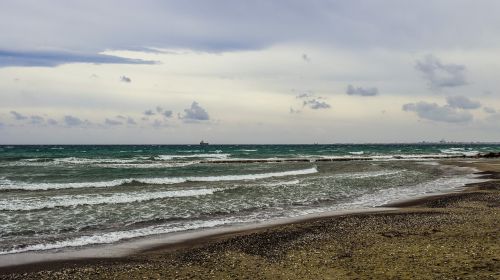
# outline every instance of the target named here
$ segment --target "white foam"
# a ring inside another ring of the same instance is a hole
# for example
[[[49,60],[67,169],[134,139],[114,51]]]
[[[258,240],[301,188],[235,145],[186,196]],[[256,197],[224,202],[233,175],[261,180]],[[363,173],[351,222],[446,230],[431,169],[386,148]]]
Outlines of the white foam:
[[[88,245],[103,244],[107,244],[117,242],[121,240],[153,235],[205,228],[210,228],[230,223],[234,223],[239,221],[225,220],[212,220],[210,221],[203,221],[193,222],[183,225],[174,226],[164,225],[153,226],[132,230],[111,232],[85,236],[75,238],[52,243],[31,245],[21,248],[4,251],[0,251],[0,255],[12,254],[31,251],[39,251],[57,249],[69,247],[79,247]]]
[[[86,164],[105,163],[135,163],[139,160],[134,158],[130,159],[121,159],[99,158],[85,158],[69,157],[67,158],[60,158],[54,159],[54,162],[58,163],[77,164]]]
[[[441,153],[445,154],[456,155],[475,156],[479,154],[479,151],[471,150],[471,149],[457,148],[450,148],[448,149],[440,149]]]
[[[133,180],[127,179],[120,179],[107,181],[93,182],[54,183],[32,183],[20,182],[12,181],[7,179],[0,183],[0,189],[16,190],[39,190],[60,189],[81,188],[94,187],[98,188],[118,186],[132,181]]]
[[[374,193],[363,195],[355,199],[355,201],[338,206],[343,208],[368,207],[380,206],[392,202],[410,199],[421,196],[450,191],[471,183],[475,183],[483,180],[475,179],[473,175],[462,176],[454,175],[454,176],[441,178],[428,182],[421,183],[414,186],[391,188],[378,191]]]
[[[276,172],[255,174],[233,175],[214,176],[200,177],[188,177],[188,181],[210,182],[215,181],[229,181],[250,180],[254,180],[275,177],[281,177],[299,175],[304,175],[311,174],[319,172],[316,167],[306,169],[289,171]]]
[[[42,200],[38,198],[22,198],[16,199],[0,200],[0,210],[15,211],[25,211],[42,209],[60,207],[69,207],[83,205],[114,204],[118,204],[147,201],[158,199],[178,197],[187,197],[209,195],[222,190],[219,188],[215,188],[211,189],[194,189],[158,192],[134,192],[124,193],[102,194],[72,195],[66,195],[50,197]]]
[[[68,158],[62,158],[44,161],[36,158],[32,159],[26,159],[5,164],[11,166],[42,166],[65,165],[71,164],[72,165],[89,165],[106,168],[166,168],[187,166],[199,163],[199,161],[153,161],[148,157],[138,157],[131,159],[117,159],[105,158],[101,159],[83,158],[70,157]]]
[[[356,155],[363,155],[364,153],[364,151],[356,151],[354,152],[349,152],[349,154]]]
[[[217,153],[212,153],[210,154],[202,154],[182,155],[161,155],[157,156],[158,159],[163,160],[169,160],[187,158],[198,158],[217,159],[227,159],[230,155],[231,154]]]
[[[372,207],[384,205],[386,203],[404,199],[409,199],[428,194],[452,190],[465,184],[480,181],[469,174],[468,176],[455,176],[440,178],[433,181],[422,183],[414,186],[402,187],[381,190],[374,193],[362,195],[350,202],[326,207],[317,207],[309,209],[291,209],[285,217],[295,217],[310,214],[337,210],[354,209],[362,207]],[[31,251],[38,251],[60,249],[70,247],[79,247],[89,245],[114,243],[122,240],[159,234],[178,232],[197,229],[211,228],[227,224],[250,222],[250,220],[237,220],[237,217],[232,219],[201,221],[195,221],[184,224],[165,225],[157,225],[133,230],[102,233],[75,238],[51,243],[30,245],[22,248],[0,251],[0,255],[12,254]]]
[[[89,165],[108,164],[112,165],[114,164],[118,165],[123,164],[139,164],[143,161],[142,158],[123,159],[101,158],[86,158],[70,157],[65,158],[56,158],[52,159],[48,158],[30,158],[8,163],[7,165],[12,166],[40,166],[63,165]]]
[[[84,188],[95,187],[97,188],[112,187],[121,185],[135,181],[140,183],[151,184],[175,184],[189,181],[194,182],[235,181],[265,179],[265,178],[312,174],[318,172],[316,167],[306,169],[287,171],[266,173],[254,174],[229,175],[215,176],[185,177],[171,177],[149,178],[137,178],[119,179],[107,181],[92,182],[64,183],[37,183],[15,182],[8,180],[0,181],[0,189],[21,190],[44,190],[55,189]]]
[[[142,163],[121,163],[109,164],[111,163],[105,164],[96,164],[95,166],[99,167],[108,168],[135,168],[139,169],[158,168],[168,168],[181,167],[193,165],[199,163],[199,161],[189,161],[187,162],[164,162]]]
[[[400,174],[400,173],[406,171],[404,170],[384,170],[380,171],[376,171],[358,172],[345,173],[337,174],[329,177],[336,178],[341,178],[358,179],[369,178],[373,177],[388,176]]]

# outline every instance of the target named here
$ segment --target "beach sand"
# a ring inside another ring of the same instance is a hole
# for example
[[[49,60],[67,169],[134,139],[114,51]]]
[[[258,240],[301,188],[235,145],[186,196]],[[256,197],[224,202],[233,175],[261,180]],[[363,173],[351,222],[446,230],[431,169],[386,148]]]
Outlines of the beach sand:
[[[204,237],[175,244],[161,246],[123,258],[71,260],[6,267],[0,268],[0,279],[500,279],[500,161],[483,159],[475,161],[446,161],[445,164],[475,167],[482,171],[482,176],[490,181],[469,185],[461,192],[434,196],[389,205],[400,209],[393,211],[380,211],[316,218],[283,225]]]

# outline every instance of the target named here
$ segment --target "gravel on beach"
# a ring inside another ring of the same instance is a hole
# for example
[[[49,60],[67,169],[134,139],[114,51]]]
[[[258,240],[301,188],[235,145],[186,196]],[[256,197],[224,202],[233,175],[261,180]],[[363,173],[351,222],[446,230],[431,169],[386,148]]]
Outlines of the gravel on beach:
[[[352,214],[319,218],[267,228],[203,238],[169,246],[164,246],[123,258],[115,259],[82,260],[35,264],[16,267],[0,268],[0,279],[500,279],[500,173],[490,171],[483,174],[489,181],[468,186],[463,192],[441,195],[393,205],[402,207],[395,211]]]

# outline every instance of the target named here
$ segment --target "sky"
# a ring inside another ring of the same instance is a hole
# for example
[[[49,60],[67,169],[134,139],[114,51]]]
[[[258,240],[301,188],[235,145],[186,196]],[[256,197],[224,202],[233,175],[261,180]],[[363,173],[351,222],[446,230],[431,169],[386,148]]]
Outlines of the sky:
[[[402,0],[256,0],[111,1],[81,0],[1,0],[0,5],[0,144],[195,144],[202,140],[216,144],[262,144],[363,143],[438,141],[500,141],[500,0],[436,0],[432,1]]]

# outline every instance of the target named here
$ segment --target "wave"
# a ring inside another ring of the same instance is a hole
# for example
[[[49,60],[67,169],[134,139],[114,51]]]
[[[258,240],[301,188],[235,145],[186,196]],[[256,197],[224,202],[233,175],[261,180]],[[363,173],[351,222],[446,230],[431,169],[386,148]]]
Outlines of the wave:
[[[71,157],[67,158],[58,158],[54,159],[50,158],[36,158],[24,159],[17,161],[7,163],[8,166],[24,166],[31,167],[46,166],[69,165],[87,165],[95,167],[112,168],[166,168],[187,166],[199,163],[199,161],[171,161],[155,160],[154,158],[146,157],[138,157],[130,159],[116,159],[106,158],[102,159],[82,158]]]
[[[412,154],[368,155],[362,154],[362,151],[356,152],[350,152],[350,155],[299,155],[295,157],[248,158],[230,158],[230,154],[224,154],[220,153],[210,154],[174,155],[145,156],[128,159],[98,158],[78,158],[74,157],[53,159],[49,158],[42,158],[24,159],[3,163],[0,165],[15,166],[39,166],[62,165],[72,164],[77,165],[85,165],[109,168],[167,168],[188,166],[201,163],[206,164],[229,163],[264,163],[287,162],[312,162],[335,161],[377,160],[419,160],[432,159],[451,158],[477,155],[478,151],[470,151],[449,149],[443,149],[441,153],[431,154]]]
[[[261,158],[235,158],[220,160],[200,161],[200,163],[263,163],[288,162],[318,162],[341,161],[357,161],[378,160],[382,161],[391,160],[423,160],[430,159],[453,158],[461,157],[464,155],[452,154],[395,154],[393,155],[372,155],[368,156],[358,155],[300,155],[297,157],[283,157]]]
[[[174,226],[164,225],[160,225],[125,231],[117,231],[83,236],[71,239],[44,244],[37,244],[20,247],[5,251],[0,251],[0,255],[12,254],[33,251],[40,251],[65,248],[70,247],[79,247],[88,245],[103,244],[108,244],[120,241],[121,240],[167,233],[206,228],[210,228],[236,222],[247,222],[245,221],[238,221],[227,219],[223,220],[198,221],[185,224],[181,224]]]
[[[155,158],[162,160],[184,159],[182,158],[195,158],[214,159],[227,159],[230,155],[231,154],[223,153],[212,153],[210,154],[201,154],[181,155],[159,155]]]
[[[131,183],[139,183],[155,185],[174,184],[188,182],[206,182],[229,181],[255,180],[276,177],[280,177],[318,173],[317,167],[313,167],[307,169],[267,173],[249,174],[233,175],[211,176],[187,177],[172,177],[150,178],[137,178],[119,179],[107,181],[91,182],[54,183],[35,183],[17,182],[6,179],[4,179],[0,185],[0,190],[45,190],[58,189],[87,188],[93,187],[97,188],[113,187]]]
[[[343,178],[354,179],[359,179],[377,177],[384,176],[388,176],[400,174],[402,172],[407,171],[403,169],[404,170],[389,170],[377,171],[357,172],[347,173],[337,174],[330,177],[335,178],[340,178],[345,179]]]
[[[0,200],[0,211],[26,211],[46,209],[61,207],[71,207],[85,205],[114,204],[119,204],[148,201],[159,199],[178,197],[189,197],[209,195],[224,190],[220,188],[214,188],[210,189],[194,189],[158,192],[140,192],[120,193],[108,195],[66,195],[51,197],[47,200],[40,200],[31,198],[19,199]]]
[[[479,154],[479,151],[469,149],[459,148],[450,148],[446,149],[441,149],[440,152],[444,154],[456,155],[475,156]]]
[[[64,158],[31,158],[23,159],[9,163],[10,166],[37,166],[60,165],[83,165],[106,164],[137,164],[144,160],[143,158],[120,159],[104,158],[87,158],[69,157]]]
[[[139,169],[158,168],[168,168],[181,167],[193,165],[199,163],[199,161],[188,161],[186,162],[167,162],[145,163],[139,163],[135,164],[131,163],[117,164],[96,164],[95,166],[99,167],[108,168],[135,168]]]
[[[380,206],[390,203],[410,199],[417,197],[426,195],[446,192],[465,186],[466,184],[475,183],[482,181],[481,179],[477,179],[475,175],[469,174],[470,175],[455,176],[448,176],[425,182],[420,183],[416,185],[404,187],[397,187],[379,190],[373,193],[368,193],[361,196],[348,203],[337,206],[340,208],[371,207]]]
[[[225,225],[229,224],[240,223],[254,222],[261,219],[257,217],[243,219],[236,217],[219,219],[204,221],[185,221],[173,223],[157,225],[153,225],[137,229],[92,234],[44,244],[32,244],[25,246],[19,246],[8,250],[0,251],[0,255],[12,254],[33,251],[41,251],[101,244],[109,244],[128,239],[170,233],[199,229],[206,229]],[[344,203],[323,207],[316,207],[304,209],[291,209],[285,216],[292,217],[334,210],[347,209],[353,209],[361,207],[373,207],[383,205],[387,203],[422,195],[454,189],[468,183],[480,181],[469,175],[464,176],[459,176],[445,177],[411,186],[405,187],[398,187],[380,190],[373,193],[369,193],[362,195]]]
[[[106,163],[134,163],[138,162],[141,158],[123,159],[117,159],[95,158],[85,158],[69,157],[67,158],[58,158],[54,159],[54,162],[58,163],[75,164],[87,164]]]

